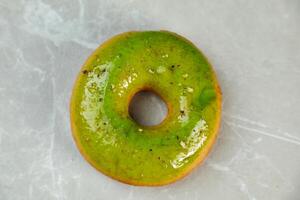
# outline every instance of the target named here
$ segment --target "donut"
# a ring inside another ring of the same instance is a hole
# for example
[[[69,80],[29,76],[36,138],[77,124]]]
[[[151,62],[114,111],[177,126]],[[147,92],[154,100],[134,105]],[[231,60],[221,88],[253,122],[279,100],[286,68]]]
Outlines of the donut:
[[[189,41],[178,34],[166,31],[135,31],[120,34],[113,37],[97,48],[87,60],[79,72],[72,91],[70,107],[70,119],[72,134],[76,144],[83,157],[97,170],[114,179],[127,184],[143,186],[157,186],[169,184],[185,176],[207,156],[217,137],[220,122],[221,108],[221,93],[216,76],[210,64],[200,50]],[[138,92],[150,91],[160,96],[167,106],[167,115],[161,123],[151,126],[142,125],[136,122],[129,113],[129,106],[132,99]]]

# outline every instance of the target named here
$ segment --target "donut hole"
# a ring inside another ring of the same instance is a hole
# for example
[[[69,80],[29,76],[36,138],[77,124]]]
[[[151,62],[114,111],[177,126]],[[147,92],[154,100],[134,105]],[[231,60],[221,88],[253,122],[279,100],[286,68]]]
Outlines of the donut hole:
[[[132,98],[129,104],[129,114],[134,121],[138,124],[142,126],[146,126],[149,127],[158,125],[167,117],[168,109],[166,102],[157,94],[155,92],[146,90],[142,90],[142,91],[137,92]]]

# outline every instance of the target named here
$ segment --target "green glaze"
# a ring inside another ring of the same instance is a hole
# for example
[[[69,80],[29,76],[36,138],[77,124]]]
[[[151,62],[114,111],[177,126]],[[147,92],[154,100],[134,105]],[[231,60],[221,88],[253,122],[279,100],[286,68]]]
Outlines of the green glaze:
[[[160,185],[172,182],[183,176],[205,157],[216,137],[220,116],[220,101],[221,97],[215,75],[209,63],[199,50],[187,40],[178,35],[165,31],[146,31],[144,32],[130,32],[116,36],[98,48],[87,61],[81,70],[74,87],[71,102],[71,120],[73,135],[81,152],[93,166],[107,175],[122,182],[138,185]],[[169,111],[167,118],[160,125],[153,127],[142,127],[132,120],[128,113],[128,105],[131,97],[137,92],[144,89],[152,90],[157,93],[166,101]]]

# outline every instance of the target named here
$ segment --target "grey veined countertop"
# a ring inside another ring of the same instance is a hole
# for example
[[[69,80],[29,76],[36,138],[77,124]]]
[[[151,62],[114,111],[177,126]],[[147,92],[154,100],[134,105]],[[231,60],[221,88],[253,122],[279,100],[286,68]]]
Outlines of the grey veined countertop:
[[[243,0],[214,1],[208,0],[173,1],[169,0],[138,1],[82,0],[75,1],[59,0],[13,0],[9,1],[1,0],[0,5],[0,200],[30,199],[37,200],[62,200],[66,199],[79,200],[157,199],[166,200],[180,199],[189,200],[204,199],[253,200],[278,199],[293,200],[300,199],[300,41],[300,0],[292,0],[249,1]],[[224,97],[223,105],[224,109],[221,130],[216,144],[203,165],[195,170],[186,178],[172,185],[157,188],[135,187],[119,183],[97,172],[85,161],[76,148],[70,133],[68,106],[72,85],[81,66],[90,53],[103,41],[115,34],[130,30],[149,30],[149,29],[174,31],[190,39],[204,52],[214,66],[221,85]]]

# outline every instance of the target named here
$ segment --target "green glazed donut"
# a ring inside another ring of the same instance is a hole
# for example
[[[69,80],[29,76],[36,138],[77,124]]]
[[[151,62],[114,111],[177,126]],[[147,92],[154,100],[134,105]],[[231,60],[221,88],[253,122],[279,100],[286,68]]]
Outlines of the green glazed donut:
[[[71,125],[73,136],[80,151],[89,163],[104,174],[112,178],[128,184],[137,185],[153,186],[169,184],[183,177],[205,158],[215,141],[219,129],[221,108],[221,94],[215,74],[210,64],[201,52],[190,42],[177,34],[165,31],[146,31],[142,32],[128,32],[115,36],[103,44],[88,58],[76,80],[72,94],[70,107]],[[167,116],[158,126],[141,126],[130,117],[128,109],[131,99],[136,93],[145,90],[152,91],[159,95],[166,103],[168,110]]]

